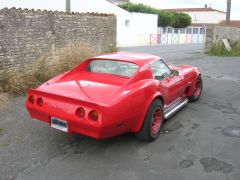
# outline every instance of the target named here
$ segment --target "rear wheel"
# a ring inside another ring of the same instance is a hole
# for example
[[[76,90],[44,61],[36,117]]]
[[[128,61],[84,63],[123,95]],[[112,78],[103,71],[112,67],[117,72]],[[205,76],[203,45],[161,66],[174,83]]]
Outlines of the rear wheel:
[[[198,78],[195,84],[193,93],[191,97],[189,97],[189,100],[192,102],[197,101],[200,97],[202,93],[203,84],[201,76],[198,76]]]
[[[158,138],[162,124],[164,119],[163,110],[162,104],[160,100],[157,99],[153,101],[149,107],[140,131],[135,134],[138,139],[145,141],[152,141]]]

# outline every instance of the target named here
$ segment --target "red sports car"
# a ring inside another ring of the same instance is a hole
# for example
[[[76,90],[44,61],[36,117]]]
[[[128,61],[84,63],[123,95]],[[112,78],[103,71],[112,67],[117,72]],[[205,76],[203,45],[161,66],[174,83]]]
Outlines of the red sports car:
[[[115,53],[97,56],[86,60],[70,71],[59,75],[51,79],[37,88],[29,90],[26,102],[26,106],[31,116],[32,117],[47,123],[53,128],[69,133],[78,133],[99,139],[106,138],[126,133],[134,133],[138,139],[148,141],[154,141],[159,135],[163,121],[171,116],[190,101],[197,101],[201,95],[202,89],[202,81],[201,74],[198,68],[184,65],[179,67],[169,66],[159,57],[152,55],[140,53],[131,53],[119,52]]]

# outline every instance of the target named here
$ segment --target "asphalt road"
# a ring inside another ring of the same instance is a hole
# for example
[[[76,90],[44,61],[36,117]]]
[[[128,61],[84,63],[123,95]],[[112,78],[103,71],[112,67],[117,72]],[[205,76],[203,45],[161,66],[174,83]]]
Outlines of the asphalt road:
[[[169,63],[175,65],[186,64],[200,67],[203,76],[204,90],[201,98],[198,102],[189,104],[165,123],[160,138],[154,142],[150,143],[139,142],[130,134],[100,141],[79,135],[73,134],[66,134],[49,128],[47,124],[34,120],[29,117],[24,104],[24,97],[17,97],[0,112],[0,179],[43,180],[81,179],[92,180],[98,179],[111,180],[129,180],[156,180],[156,179],[167,180],[240,180],[240,137],[233,137],[225,135],[229,127],[240,128],[240,58],[229,58],[209,57],[203,54],[197,52],[202,49],[200,45],[184,46],[177,45],[175,46],[160,46],[127,48],[121,50],[128,51],[137,51],[148,52],[162,57]],[[240,129],[235,129],[235,135],[240,135]]]

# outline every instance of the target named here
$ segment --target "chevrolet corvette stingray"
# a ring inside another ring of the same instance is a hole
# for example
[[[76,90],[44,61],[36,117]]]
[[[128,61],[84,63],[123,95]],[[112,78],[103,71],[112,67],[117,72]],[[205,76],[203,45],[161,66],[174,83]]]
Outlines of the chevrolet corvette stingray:
[[[159,136],[163,121],[169,118],[189,102],[197,101],[201,95],[203,85],[200,70],[196,67],[184,65],[179,67],[175,67],[171,65],[167,65],[160,57],[148,54],[140,53],[131,53],[120,52],[116,53],[100,55],[86,60],[71,70],[54,77],[35,89],[29,89],[26,101],[26,106],[31,117],[47,123],[53,128],[69,133],[78,133],[98,139],[107,138],[126,133],[134,133],[139,140],[149,141],[153,141]]]

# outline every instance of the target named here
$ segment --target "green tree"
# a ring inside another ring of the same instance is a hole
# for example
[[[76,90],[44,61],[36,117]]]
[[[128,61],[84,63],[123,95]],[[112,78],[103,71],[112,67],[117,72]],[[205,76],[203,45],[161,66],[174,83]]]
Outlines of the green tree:
[[[175,17],[175,24],[174,22],[172,26],[176,28],[184,28],[190,25],[191,23],[191,18],[188,14],[182,13],[174,13]]]
[[[179,13],[169,12],[157,9],[150,6],[145,5],[140,3],[138,4],[136,4],[128,2],[129,3],[123,3],[118,6],[130,12],[137,12],[142,13],[157,14],[158,16],[158,26],[164,27],[168,26],[172,26],[176,28],[183,28],[189,26],[191,23],[191,17],[188,15],[183,13]]]
[[[119,7],[120,7],[130,12],[135,12],[146,13],[150,13],[157,14],[157,13],[156,9],[153,8],[149,6],[145,5],[141,3],[136,4],[129,2],[128,3],[124,3],[119,5]]]
[[[176,17],[173,13],[165,11],[158,11],[158,26],[161,27],[172,26],[174,25],[176,21]]]

